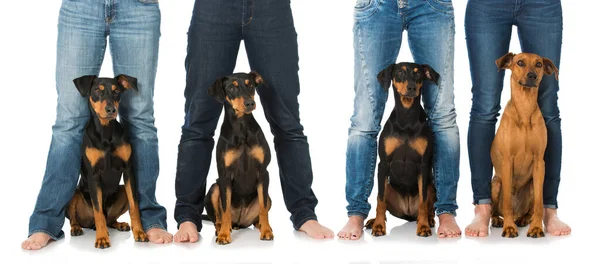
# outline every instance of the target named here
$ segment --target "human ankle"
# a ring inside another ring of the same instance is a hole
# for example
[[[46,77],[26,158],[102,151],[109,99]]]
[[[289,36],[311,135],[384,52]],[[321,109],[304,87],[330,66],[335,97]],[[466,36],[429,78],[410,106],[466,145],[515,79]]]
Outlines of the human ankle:
[[[474,210],[476,215],[478,215],[490,217],[492,208],[491,209],[491,204],[477,204]]]

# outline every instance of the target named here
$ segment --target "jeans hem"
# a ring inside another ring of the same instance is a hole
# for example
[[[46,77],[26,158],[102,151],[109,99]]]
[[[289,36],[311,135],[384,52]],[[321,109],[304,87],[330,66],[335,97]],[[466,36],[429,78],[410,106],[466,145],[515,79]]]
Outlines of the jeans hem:
[[[351,211],[347,213],[348,218],[349,217],[354,216],[359,216],[363,218],[364,219],[366,219],[368,216],[369,215],[361,212],[353,211]]]
[[[198,232],[200,232],[202,228],[202,224],[198,222],[193,218],[188,217],[184,217],[186,218],[177,219],[177,230],[179,230],[180,225],[185,222],[190,222],[195,224]]]
[[[313,220],[318,221],[316,216],[314,214],[313,216],[309,216],[300,221],[299,221],[296,223],[294,223],[294,228],[296,231],[300,231],[301,226],[308,221]]]
[[[477,199],[473,201],[475,202],[472,202],[476,205],[483,204],[490,204],[492,203],[491,198],[487,198],[483,199]]]
[[[32,235],[36,233],[43,233],[47,235],[52,239],[56,241],[62,238],[64,238],[64,232],[62,235],[56,236],[47,231],[42,229],[37,229],[39,230],[35,230],[31,231],[28,235],[28,238]]]
[[[150,225],[143,229],[147,233],[150,229],[157,228],[164,230],[168,232],[168,231],[164,226],[163,228],[162,224],[154,224]]]
[[[436,210],[436,216],[439,216],[443,214],[450,214],[454,216],[455,218],[457,215],[455,210]]]

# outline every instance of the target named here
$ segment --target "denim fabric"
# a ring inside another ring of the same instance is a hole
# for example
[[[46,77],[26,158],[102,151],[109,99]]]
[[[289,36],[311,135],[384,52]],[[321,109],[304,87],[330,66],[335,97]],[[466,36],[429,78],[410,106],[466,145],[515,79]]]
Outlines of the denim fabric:
[[[355,87],[354,112],[352,116],[347,145],[346,178],[346,195],[348,215],[357,215],[366,218],[371,208],[368,199],[372,191],[374,174],[377,158],[377,138],[381,128],[381,123],[388,94],[377,81],[377,74],[391,64],[396,63],[402,41],[402,33],[406,29],[408,37],[408,43],[415,62],[421,64],[430,64],[440,75],[439,86],[426,82],[423,87],[423,103],[435,137],[434,160],[434,174],[437,190],[436,214],[449,213],[455,215],[458,207],[456,203],[456,193],[459,176],[459,160],[460,156],[459,135],[454,104],[453,83],[454,61],[454,11],[451,1],[436,0],[357,0],[354,13]]]
[[[495,135],[495,128],[499,114],[505,70],[498,71],[495,61],[508,52],[513,25],[517,27],[522,52],[535,53],[548,58],[560,69],[560,59],[562,40],[562,9],[560,0],[470,0],[467,5],[465,21],[466,38],[471,71],[473,97],[468,134],[468,147],[474,203],[479,204],[491,203],[491,193],[490,186],[493,168],[490,153],[492,142]],[[557,93],[559,89],[558,82],[555,77],[545,75],[539,87],[538,102],[547,127],[548,141],[545,156],[544,205],[548,208],[557,208],[557,198],[560,176],[562,153],[562,138]]]
[[[83,75],[98,75],[102,64],[108,40],[115,74],[126,74],[137,78],[139,91],[123,93],[120,109],[120,120],[128,130],[133,149],[132,160],[138,183],[139,203],[142,223],[145,230],[155,227],[166,229],[166,209],[157,203],[154,192],[159,169],[157,131],[154,125],[153,106],[153,96],[160,31],[160,12],[157,1],[143,0],[64,0],[61,6],[58,25],[57,60],[56,67],[57,113],[43,181],[29,225],[29,235],[38,232],[44,232],[55,240],[64,236],[62,229],[65,219],[65,208],[74,194],[80,170],[81,148],[84,127],[89,118],[89,112],[86,99],[81,96],[73,84],[73,79]]]
[[[187,221],[194,222],[200,231],[202,224],[200,217],[204,209],[203,202],[206,190],[206,179],[211,162],[215,131],[223,106],[207,94],[207,89],[218,78],[231,74],[234,70],[240,42],[244,41],[251,69],[261,74],[267,85],[261,87],[257,90],[260,100],[273,135],[284,201],[289,212],[295,229],[299,229],[303,223],[309,220],[317,220],[314,211],[318,201],[311,188],[313,178],[308,144],[299,117],[299,106],[297,98],[299,91],[297,35],[295,29],[290,5],[290,1],[274,0],[253,1],[249,0],[196,0],[188,34],[188,52],[185,63],[187,74],[185,93],[185,118],[179,148],[176,179],[176,193],[177,199],[174,216],[178,224]],[[274,167],[269,167],[268,171],[273,171]]]

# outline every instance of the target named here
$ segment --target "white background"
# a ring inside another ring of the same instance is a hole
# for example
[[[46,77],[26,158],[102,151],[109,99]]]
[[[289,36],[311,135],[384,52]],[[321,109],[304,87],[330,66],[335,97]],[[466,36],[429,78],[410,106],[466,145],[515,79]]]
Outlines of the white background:
[[[521,236],[511,240],[500,237],[500,229],[493,229],[490,237],[474,239],[463,237],[459,239],[418,238],[415,234],[415,224],[392,218],[388,222],[388,236],[376,238],[367,233],[362,240],[349,242],[337,240],[315,241],[300,233],[294,231],[283,203],[275,159],[270,166],[271,180],[270,193],[274,202],[270,217],[275,236],[274,242],[259,241],[259,232],[252,229],[234,232],[232,245],[215,246],[213,226],[207,223],[201,233],[201,241],[192,245],[171,244],[161,245],[135,243],[130,233],[111,232],[112,247],[103,251],[93,248],[94,232],[88,229],[83,237],[70,238],[67,220],[65,224],[66,237],[38,252],[21,251],[20,244],[27,235],[28,222],[42,181],[56,108],[55,74],[57,21],[61,0],[38,1],[4,1],[0,18],[0,74],[2,126],[0,130],[0,178],[1,231],[0,251],[5,263],[39,262],[96,263],[106,262],[129,263],[288,263],[322,262],[339,263],[392,263],[402,260],[411,260],[415,263],[438,263],[523,262],[546,260],[565,262],[576,256],[590,255],[595,238],[598,213],[597,190],[598,179],[597,164],[596,116],[598,51],[596,11],[600,5],[597,1],[563,0],[564,28],[559,100],[563,132],[563,159],[562,180],[559,194],[560,216],[574,228],[572,235],[564,238],[548,237],[534,240],[525,236],[526,229],[521,229]],[[310,146],[314,175],[313,188],[319,199],[317,213],[321,222],[337,233],[346,222],[344,190],[346,140],[353,103],[353,60],[352,33],[354,0],[294,0],[292,4],[299,41],[301,93],[299,98],[301,117]],[[173,218],[175,199],[174,190],[177,150],[184,114],[185,60],[188,28],[194,0],[161,0],[162,22],[158,72],[155,91],[155,114],[158,131],[161,171],[157,188],[158,201],[168,209],[168,231],[176,233],[176,224]],[[464,33],[465,0],[455,0],[454,4],[456,20],[455,63],[455,92],[461,143],[460,178],[458,192],[458,222],[463,230],[473,216],[472,196],[466,139],[471,101],[471,85]],[[250,71],[242,44],[236,71]],[[113,76],[110,56],[108,52],[100,75]],[[405,38],[398,61],[412,61]],[[255,114],[260,124],[269,132],[260,104]],[[510,51],[520,52],[517,36],[514,30]],[[216,174],[213,163],[208,179],[209,184],[215,181]],[[394,101],[389,99],[384,117],[391,111]],[[502,105],[509,99],[509,89],[504,89]],[[374,206],[376,187],[370,197]]]

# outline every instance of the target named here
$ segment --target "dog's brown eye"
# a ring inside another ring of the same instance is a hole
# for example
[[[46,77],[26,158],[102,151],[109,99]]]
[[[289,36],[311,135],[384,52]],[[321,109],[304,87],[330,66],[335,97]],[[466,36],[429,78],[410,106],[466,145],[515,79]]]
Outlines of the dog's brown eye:
[[[537,62],[536,65],[536,67],[540,68],[541,66],[542,68],[542,63],[541,62]]]
[[[94,90],[94,94],[98,96],[102,95],[101,94],[101,91],[99,89],[95,89],[97,90]]]
[[[520,60],[516,63],[520,66],[525,66],[525,63],[521,60]]]

